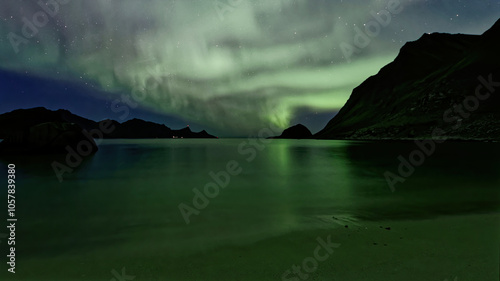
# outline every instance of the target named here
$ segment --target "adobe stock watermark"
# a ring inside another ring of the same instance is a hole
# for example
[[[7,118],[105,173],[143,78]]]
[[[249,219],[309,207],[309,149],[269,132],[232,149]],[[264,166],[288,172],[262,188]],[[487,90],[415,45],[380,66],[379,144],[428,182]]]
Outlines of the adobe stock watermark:
[[[359,53],[365,48],[369,46],[372,41],[372,39],[378,36],[382,30],[382,28],[387,27],[391,23],[393,16],[402,12],[403,8],[399,0],[389,0],[386,9],[383,9],[378,12],[372,11],[370,13],[373,18],[374,19],[364,24],[364,31],[356,25],[354,29],[355,34],[353,40],[353,45],[343,42],[340,44],[340,48],[345,58],[350,64],[352,56],[356,53]]]
[[[35,13],[31,16],[31,20],[24,16],[23,16],[22,20],[23,24],[20,35],[11,31],[7,36],[7,37],[15,53],[17,54],[20,52],[20,48],[21,44],[28,44],[30,39],[31,39],[38,35],[40,29],[45,27],[49,23],[50,19],[55,17],[59,14],[61,5],[66,5],[72,0],[39,0],[37,3],[40,8],[40,10]]]
[[[214,8],[217,14],[220,21],[224,21],[225,20],[225,16],[227,13],[231,13],[239,6],[245,1],[243,0],[213,0],[213,2]]]
[[[292,281],[307,280],[318,268],[321,262],[325,261],[334,253],[334,249],[339,248],[341,244],[331,242],[331,235],[328,235],[326,242],[323,238],[319,237],[315,240],[319,243],[314,250],[312,256],[303,259],[300,265],[295,264],[289,269],[288,269],[282,274],[281,279],[283,281]]]
[[[178,207],[183,218],[186,224],[190,224],[190,216],[195,215],[199,215],[202,210],[208,207],[210,200],[216,198],[219,194],[221,190],[225,188],[230,184],[231,178],[240,175],[243,171],[243,169],[238,161],[234,160],[229,160],[224,169],[216,173],[212,171],[208,174],[211,179],[211,181],[204,185],[203,189],[195,188],[192,189],[194,195],[192,199],[192,205],[184,203],[180,203]],[[270,127],[261,129],[258,133],[258,138],[249,138],[239,144],[237,150],[239,155],[246,156],[245,161],[249,163],[255,160],[259,151],[263,151],[272,140],[266,138],[274,136],[282,132],[283,130],[277,127],[271,125]]]
[[[84,129],[82,132],[86,139],[80,140],[74,148],[69,145],[65,147],[66,152],[65,165],[57,161],[52,162],[51,166],[57,177],[60,183],[62,183],[64,174],[67,173],[71,173],[79,166],[83,163],[83,158],[88,156],[92,154],[93,150],[92,142],[95,141],[96,145],[99,145],[104,137],[105,134],[109,134],[113,132],[116,128],[110,120],[107,120],[99,122],[99,128],[88,131]]]
[[[86,139],[80,141],[74,149],[69,145],[65,147],[66,152],[65,165],[55,160],[51,165],[60,183],[63,181],[64,174],[72,172],[83,163],[83,158],[89,156],[92,152],[92,141],[93,139],[98,146],[101,143],[105,136],[111,134],[115,131],[116,126],[109,120],[99,122],[99,128],[90,130],[91,131],[83,130],[82,132]],[[151,70],[147,72],[152,75],[146,80],[147,89],[135,85],[130,96],[123,94],[121,97],[114,100],[111,105],[112,112],[117,114],[122,113],[118,118],[121,122],[125,121],[130,115],[130,108],[134,108],[138,107],[140,102],[144,101],[150,94],[157,103],[160,99],[158,95],[154,95],[162,83],[162,76],[155,75]]]
[[[123,113],[120,117],[121,120],[125,120],[130,115],[130,108],[134,109],[149,98],[153,100],[155,104],[162,106],[168,110],[167,106],[181,106],[186,104],[188,100],[182,95],[174,93],[176,92],[171,93],[167,96],[162,96],[168,98],[168,103],[162,98],[161,94],[166,92],[160,89],[174,79],[174,75],[169,72],[163,73],[157,69],[153,70],[152,67],[148,67],[146,71],[148,76],[145,80],[145,85],[143,86],[137,84],[133,86],[130,95],[122,94],[120,98],[113,100],[111,104],[111,110],[115,113]],[[147,60],[151,62],[156,60]]]
[[[384,172],[384,177],[392,192],[395,192],[395,187],[397,183],[403,183],[414,173],[416,168],[424,164],[425,160],[436,152],[437,144],[442,144],[448,139],[445,136],[448,132],[438,127],[432,131],[432,138],[425,140],[415,140],[416,147],[406,158],[401,155],[398,156],[399,163],[398,167],[397,174],[390,171]],[[454,105],[443,113],[443,122],[450,124],[455,124],[451,129],[456,130],[461,127],[463,121],[471,117],[472,113],[476,111],[480,107],[480,103],[486,101],[496,90],[500,86],[500,82],[493,81],[493,75],[490,73],[487,79],[482,76],[478,76],[479,83],[475,90],[475,94],[467,96],[461,103]]]
[[[121,269],[121,274],[114,269],[111,272],[114,277],[115,278],[110,279],[110,281],[130,281],[135,279],[136,277],[137,276],[127,275],[126,273],[126,269],[125,267]]]

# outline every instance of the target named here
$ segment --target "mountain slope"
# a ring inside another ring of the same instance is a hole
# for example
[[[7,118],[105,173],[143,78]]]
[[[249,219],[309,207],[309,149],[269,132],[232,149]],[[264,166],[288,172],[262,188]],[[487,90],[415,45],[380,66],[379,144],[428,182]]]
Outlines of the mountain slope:
[[[42,107],[28,109],[21,109],[6,113],[0,115],[0,139],[6,139],[10,135],[38,124],[51,122],[62,123],[74,123],[86,130],[99,130],[100,123],[76,115],[66,110],[62,110],[52,111]],[[192,132],[188,127],[180,130],[173,130],[164,125],[154,123],[138,119],[134,119],[122,123],[112,120],[105,120],[100,122],[109,122],[115,127],[110,134],[104,134],[104,138],[171,138],[175,137],[184,138],[216,138],[205,131],[199,132]]]
[[[298,124],[296,125],[291,127],[284,130],[282,134],[280,136],[272,137],[270,138],[273,139],[308,139],[312,137],[313,136],[309,129],[303,125],[302,124]]]
[[[321,139],[400,139],[431,138],[437,127],[443,136],[456,139],[500,139],[500,101],[496,81],[500,81],[500,19],[493,27],[482,35],[444,34],[437,33],[424,35],[419,40],[407,43],[393,62],[382,68],[378,74],[369,78],[354,90],[346,104],[324,129],[314,136]],[[476,90],[480,85],[479,97],[484,97],[491,93],[488,97],[483,99],[475,98]]]

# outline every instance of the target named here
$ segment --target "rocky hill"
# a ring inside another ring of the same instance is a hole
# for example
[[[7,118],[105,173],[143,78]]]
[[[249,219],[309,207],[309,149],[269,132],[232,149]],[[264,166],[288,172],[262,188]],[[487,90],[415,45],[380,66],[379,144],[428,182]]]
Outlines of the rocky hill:
[[[281,135],[276,137],[271,137],[271,139],[307,139],[312,138],[313,135],[308,128],[301,124],[297,124],[297,125],[291,127],[287,129],[285,129]]]
[[[369,78],[354,90],[346,104],[334,118],[314,137],[321,139],[364,139],[373,140],[392,139],[396,140],[441,137],[464,140],[500,140],[500,19],[493,27],[482,35],[444,34],[440,33],[426,34],[416,41],[407,43],[393,62],[382,68],[378,74]]]
[[[49,122],[62,123],[73,123],[88,131],[99,129],[100,123],[107,122],[109,127],[114,128],[108,133],[103,135],[104,138],[123,138],[127,139],[138,138],[216,138],[205,131],[197,132],[192,132],[189,127],[178,130],[173,130],[164,125],[137,119],[130,120],[122,123],[112,120],[105,120],[98,122],[87,119],[74,114],[66,110],[60,110],[54,111],[41,107],[29,109],[21,109],[6,113],[0,115],[0,139],[6,139],[13,134],[18,133],[36,125]]]

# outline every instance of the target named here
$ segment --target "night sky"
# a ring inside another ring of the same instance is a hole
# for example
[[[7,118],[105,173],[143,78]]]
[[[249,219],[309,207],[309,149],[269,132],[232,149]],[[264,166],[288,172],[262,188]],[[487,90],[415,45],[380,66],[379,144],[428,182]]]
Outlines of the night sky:
[[[205,129],[223,136],[242,136],[251,134],[272,124],[285,128],[301,122],[315,132],[321,129],[344,104],[355,87],[395,58],[404,43],[418,39],[422,34],[436,32],[482,34],[500,17],[500,1],[494,0],[329,0],[94,0],[90,1],[78,0],[1,0],[0,5],[0,113],[20,108],[43,106],[52,109],[64,108],[93,120],[109,118],[122,122],[136,117],[164,124],[175,129],[190,124],[193,129]]]

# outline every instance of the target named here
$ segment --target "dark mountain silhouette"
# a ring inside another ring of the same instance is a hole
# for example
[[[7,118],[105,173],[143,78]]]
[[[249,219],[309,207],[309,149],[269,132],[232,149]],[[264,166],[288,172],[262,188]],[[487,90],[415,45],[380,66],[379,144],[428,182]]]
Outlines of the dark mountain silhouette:
[[[440,135],[453,139],[472,140],[500,140],[500,19],[493,27],[482,35],[444,34],[440,33],[426,34],[416,41],[405,44],[394,61],[381,69],[378,74],[369,78],[354,90],[346,104],[324,129],[314,136],[320,139],[402,139],[429,138]]]
[[[301,124],[297,124],[297,125],[291,127],[287,129],[285,129],[281,135],[276,137],[271,137],[271,139],[307,139],[312,138],[313,135],[308,128]]]
[[[164,125],[146,121],[139,119],[133,119],[120,124],[115,123],[116,129],[112,133],[108,135],[108,138],[171,138],[175,137],[182,138],[217,138],[209,134],[204,130],[200,132],[196,133],[191,131],[189,127],[184,128],[179,130],[173,130]]]
[[[17,131],[9,135],[4,141],[0,142],[0,154],[33,154],[56,153],[63,153],[67,152],[67,147],[80,152],[82,156],[88,156],[97,152],[98,148],[93,138],[85,135],[83,130],[79,125],[72,123],[48,122],[26,127],[22,130]]]
[[[107,127],[112,129],[108,134],[107,130],[103,135],[103,138],[216,138],[205,131],[199,132],[192,132],[189,127],[179,130],[173,130],[164,125],[137,119],[130,120],[122,123],[112,120],[105,120],[98,122],[87,119],[74,114],[66,110],[60,110],[54,111],[41,107],[29,109],[21,109],[6,113],[0,115],[0,139],[6,139],[10,136],[26,129],[42,123],[54,122],[55,123],[73,123],[88,131],[99,130],[103,123],[107,123]]]

